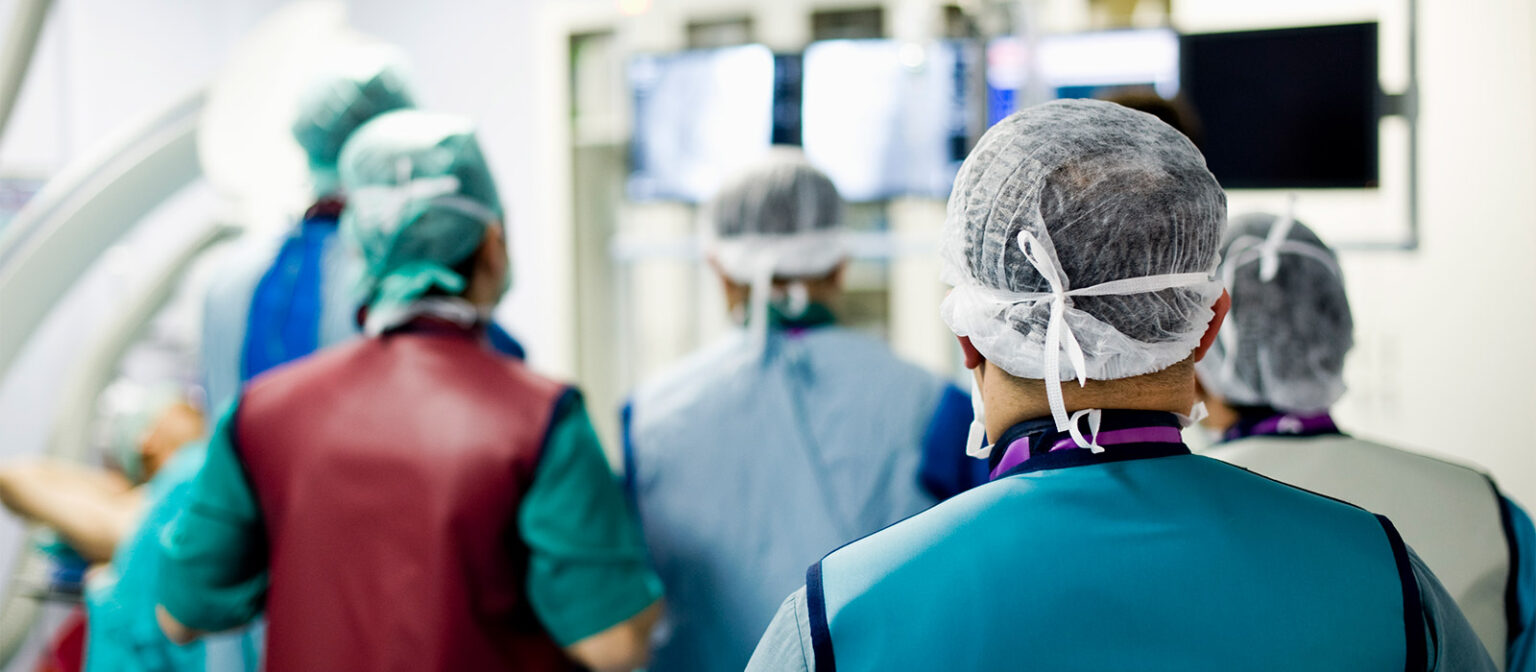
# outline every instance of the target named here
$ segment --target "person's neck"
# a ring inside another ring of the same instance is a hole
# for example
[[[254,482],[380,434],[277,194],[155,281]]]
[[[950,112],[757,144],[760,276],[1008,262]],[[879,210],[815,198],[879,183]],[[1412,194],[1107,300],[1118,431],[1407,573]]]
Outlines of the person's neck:
[[[1189,414],[1197,400],[1192,382],[1188,385],[1147,385],[1129,379],[1117,381],[1089,381],[1087,386],[1080,386],[1075,380],[1062,383],[1063,401],[1068,414],[1085,409],[1161,411],[1178,414]],[[1023,422],[1050,417],[1051,412],[1043,380],[1013,379],[999,382],[1005,389],[1002,393],[992,392],[985,397],[985,412],[988,437],[995,439],[1012,427]]]

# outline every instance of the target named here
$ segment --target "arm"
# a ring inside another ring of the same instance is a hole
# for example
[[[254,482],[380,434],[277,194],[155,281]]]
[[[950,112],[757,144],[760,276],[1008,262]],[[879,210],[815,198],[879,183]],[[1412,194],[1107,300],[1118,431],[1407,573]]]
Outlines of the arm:
[[[1408,552],[1413,575],[1419,589],[1427,645],[1426,668],[1429,672],[1496,672],[1496,668],[1476,633],[1445,588],[1414,551],[1410,548]]]
[[[205,633],[235,628],[256,617],[264,601],[267,583],[265,537],[257,505],[235,451],[235,422],[239,402],[235,402],[221,417],[207,447],[206,460],[191,484],[186,505],[160,537],[161,572],[157,590],[159,620],[168,638],[182,643]]]
[[[528,574],[528,594],[532,607],[551,636],[577,661],[596,670],[629,670],[645,665],[650,631],[660,610],[660,580],[649,567],[637,523],[603,455],[599,441],[579,397],[572,393],[560,404],[532,483],[520,508],[519,531],[531,553]]]
[[[567,654],[588,668],[597,672],[628,672],[647,665],[650,633],[662,614],[662,603],[658,600],[638,614],[601,632],[584,638],[565,648]]]
[[[747,672],[810,672],[815,666],[805,589],[801,588],[786,599],[769,625],[747,666]]]
[[[109,561],[119,543],[131,533],[143,509],[143,498],[126,479],[95,469],[49,460],[28,460],[10,463],[0,468],[0,502],[18,515],[53,529],[84,558],[93,563]]]
[[[1511,585],[1508,607],[1511,615],[1510,647],[1506,663],[1509,672],[1536,672],[1536,528],[1527,512],[1509,498],[1502,498],[1502,504],[1506,530],[1512,550]]]
[[[973,415],[969,395],[952,385],[945,385],[937,406],[924,436],[921,472],[921,481],[927,491],[941,501],[988,481],[988,462],[968,456],[965,445]]]

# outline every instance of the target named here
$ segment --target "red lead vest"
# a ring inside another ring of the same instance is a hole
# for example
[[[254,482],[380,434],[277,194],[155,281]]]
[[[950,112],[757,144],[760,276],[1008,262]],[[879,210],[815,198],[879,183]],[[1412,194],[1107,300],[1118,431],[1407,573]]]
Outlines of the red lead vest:
[[[529,552],[516,529],[520,503],[532,481],[551,420],[568,389],[530,372],[522,363],[495,355],[471,332],[437,329],[357,340],[271,372],[248,385],[236,417],[237,449],[253,486],[266,528],[270,577],[266,665],[268,671],[568,670],[574,668],[532,613],[525,592]]]

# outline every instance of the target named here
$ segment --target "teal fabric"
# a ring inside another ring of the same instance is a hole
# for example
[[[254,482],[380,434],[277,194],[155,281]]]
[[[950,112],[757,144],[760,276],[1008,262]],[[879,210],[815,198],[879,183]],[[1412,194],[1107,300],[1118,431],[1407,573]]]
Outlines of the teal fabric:
[[[209,655],[253,648],[257,636],[245,631],[183,646],[174,645],[163,636],[154,617],[160,568],[159,535],[186,504],[194,478],[205,462],[206,444],[196,443],[183,447],[142,489],[146,500],[145,514],[134,532],[118,548],[109,566],[91,580],[85,594],[88,628],[85,668],[86,672],[126,672],[155,671],[184,672],[257,670],[256,657],[244,655]]]
[[[162,556],[158,600],[178,622],[194,629],[215,632],[236,628],[253,620],[261,610],[267,586],[265,535],[262,529],[258,506],[234,449],[236,399],[221,416],[208,443],[206,460],[188,488],[185,506],[165,530],[159,544]]]
[[[770,302],[768,306],[768,316],[770,325],[777,328],[788,329],[808,329],[836,324],[836,317],[832,310],[823,304],[811,302],[796,316],[791,317],[787,313],[787,309],[778,302]]]
[[[1179,455],[1022,473],[970,490],[924,513],[830,554],[808,577],[813,611],[821,590],[837,670],[902,670],[1203,670],[1404,670],[1408,659],[1403,580],[1388,535],[1373,514],[1264,479],[1206,457]],[[826,668],[817,648],[817,668]]]
[[[203,444],[191,444],[181,449],[143,488],[146,501],[145,514],[132,536],[119,546],[109,567],[90,582],[85,597],[88,620],[88,634],[85,669],[89,672],[152,670],[175,670],[179,672],[196,672],[204,670],[205,647],[200,643],[178,646],[168,641],[161,632],[154,616],[159,569],[158,534],[185,503],[192,479],[202,464],[206,449]]]
[[[1514,583],[1512,611],[1511,640],[1507,662],[1509,672],[1536,672],[1536,528],[1527,512],[1512,500],[1505,497],[1501,502],[1509,524],[1510,542],[1515,550],[1513,557],[1518,563],[1518,567],[1513,568]]]
[[[552,428],[532,484],[520,506],[519,531],[531,552],[528,579],[528,596],[540,621],[560,645],[566,646],[626,620],[661,597],[661,582],[648,564],[638,523],[608,465],[584,405],[577,399]]]

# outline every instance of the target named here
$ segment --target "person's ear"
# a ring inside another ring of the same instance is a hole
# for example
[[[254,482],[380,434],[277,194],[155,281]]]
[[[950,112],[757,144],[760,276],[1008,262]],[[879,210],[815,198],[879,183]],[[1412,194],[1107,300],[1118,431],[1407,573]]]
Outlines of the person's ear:
[[[974,346],[969,338],[965,336],[956,336],[963,353],[965,368],[974,370],[983,365],[986,361],[984,357]]]
[[[1214,345],[1221,327],[1230,309],[1231,303],[1231,296],[1224,289],[1222,294],[1212,307],[1214,314],[1194,353],[1194,361],[1198,362],[1202,360],[1210,348]]]
[[[478,263],[488,274],[499,279],[501,275],[508,272],[509,261],[504,231],[502,226],[498,223],[483,228],[482,243],[478,252]]]
[[[719,280],[722,293],[726,300],[727,307],[731,309],[746,302],[748,297],[748,291],[747,287],[736,282],[727,274],[715,256],[709,254],[706,258],[707,264]]]
[[[829,284],[834,288],[841,289],[843,285],[843,279],[848,263],[847,258],[838,263],[832,271],[827,277]]]

